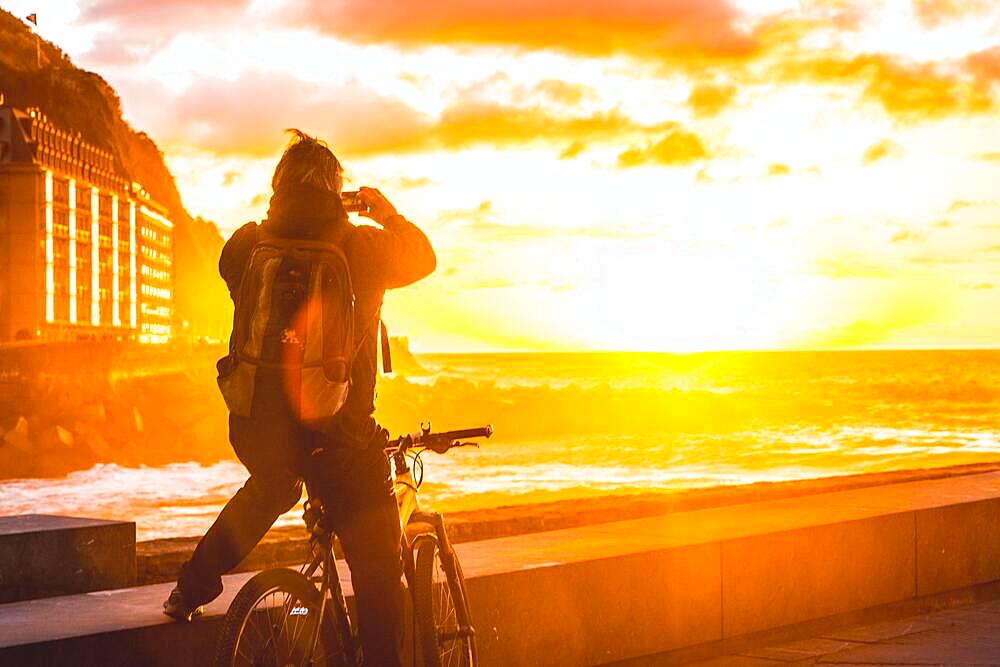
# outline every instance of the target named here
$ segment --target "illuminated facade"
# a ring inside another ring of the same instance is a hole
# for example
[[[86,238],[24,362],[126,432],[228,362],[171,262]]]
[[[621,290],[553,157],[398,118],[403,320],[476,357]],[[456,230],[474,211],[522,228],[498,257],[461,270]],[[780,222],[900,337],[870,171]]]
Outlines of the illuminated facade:
[[[171,337],[173,317],[173,227],[166,210],[154,203],[137,183],[131,183],[117,173],[112,154],[85,142],[80,134],[58,129],[37,110],[22,111],[0,105],[0,342],[16,339],[74,340],[79,339],[136,339],[146,342],[164,342]]]

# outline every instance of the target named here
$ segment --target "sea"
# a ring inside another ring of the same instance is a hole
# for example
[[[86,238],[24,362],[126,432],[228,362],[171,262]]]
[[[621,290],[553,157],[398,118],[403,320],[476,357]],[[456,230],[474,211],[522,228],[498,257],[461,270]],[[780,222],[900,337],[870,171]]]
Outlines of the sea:
[[[377,417],[395,433],[411,431],[428,419],[435,430],[493,424],[496,434],[476,447],[423,456],[422,504],[446,512],[617,494],[670,493],[685,489],[1000,461],[1000,350],[951,350],[947,351],[883,351],[652,353],[536,353],[416,355],[417,369],[380,379]],[[0,515],[43,512],[136,521],[138,540],[202,534],[228,499],[246,481],[247,473],[234,458],[209,465],[187,462],[135,467],[102,464],[58,478],[0,481]],[[282,526],[302,521],[300,506],[278,519]]]

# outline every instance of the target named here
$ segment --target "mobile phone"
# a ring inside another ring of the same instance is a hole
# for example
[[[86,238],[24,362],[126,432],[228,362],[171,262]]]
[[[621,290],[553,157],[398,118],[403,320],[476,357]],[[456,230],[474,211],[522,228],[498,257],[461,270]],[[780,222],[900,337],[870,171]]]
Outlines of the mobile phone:
[[[341,193],[342,201],[345,209],[349,212],[367,212],[368,206],[360,200],[359,191],[345,191]]]

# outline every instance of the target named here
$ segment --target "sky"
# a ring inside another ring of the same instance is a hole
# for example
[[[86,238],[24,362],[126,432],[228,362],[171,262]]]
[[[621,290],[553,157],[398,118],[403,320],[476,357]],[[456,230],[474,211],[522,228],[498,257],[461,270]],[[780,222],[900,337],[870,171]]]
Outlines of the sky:
[[[326,139],[347,169],[348,187],[377,186],[431,238],[439,258],[436,274],[415,286],[388,293],[384,314],[392,333],[409,336],[416,351],[794,349],[1000,347],[1000,5],[992,0],[559,0],[325,1],[281,0],[0,0],[0,7],[17,15],[38,14],[38,33],[62,47],[79,66],[98,72],[118,90],[128,122],[151,135],[165,155],[189,212],[215,221],[224,234],[266,214],[270,176],[292,126]]]

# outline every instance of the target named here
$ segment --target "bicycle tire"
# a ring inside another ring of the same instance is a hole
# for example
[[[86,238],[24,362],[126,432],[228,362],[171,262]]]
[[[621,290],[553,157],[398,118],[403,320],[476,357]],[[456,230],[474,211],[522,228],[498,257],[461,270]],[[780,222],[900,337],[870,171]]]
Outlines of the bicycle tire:
[[[249,654],[249,664],[255,664],[256,655],[243,653],[240,642],[243,638],[249,640],[242,647],[252,651],[248,629],[248,621],[260,602],[276,593],[286,593],[292,602],[297,602],[296,607],[303,607],[307,610],[300,618],[315,617],[319,612],[321,599],[320,592],[310,580],[301,573],[285,568],[263,570],[247,581],[234,598],[225,616],[217,645],[214,667],[238,667],[245,664],[240,658]],[[320,620],[321,628],[312,655],[303,655],[298,664],[314,667],[349,667],[342,652],[335,627],[327,611]],[[308,623],[293,636],[292,645],[306,631],[311,630]],[[270,616],[275,607],[265,607],[257,610]],[[278,643],[272,630],[272,638]],[[302,648],[306,654],[309,649]],[[299,619],[297,614],[296,625]]]
[[[453,557],[454,567],[451,572],[441,560],[437,540],[432,537],[417,538],[414,547],[416,553],[415,584],[413,594],[415,633],[418,639],[418,649],[424,667],[477,667],[477,654],[474,634],[464,635],[443,643],[439,641],[441,633],[451,634],[463,627],[471,628],[471,617],[468,606],[464,576],[457,555]],[[435,565],[445,577],[445,582],[435,581]]]

